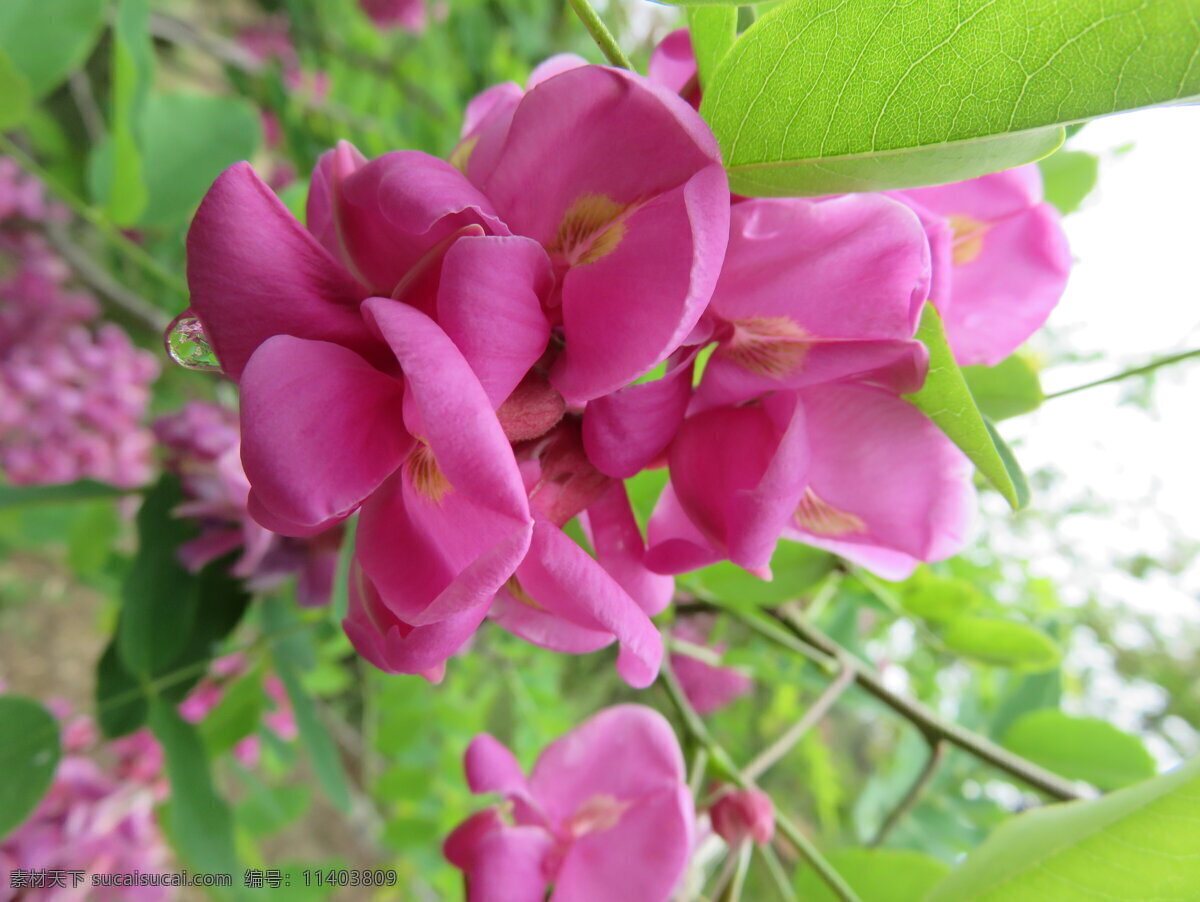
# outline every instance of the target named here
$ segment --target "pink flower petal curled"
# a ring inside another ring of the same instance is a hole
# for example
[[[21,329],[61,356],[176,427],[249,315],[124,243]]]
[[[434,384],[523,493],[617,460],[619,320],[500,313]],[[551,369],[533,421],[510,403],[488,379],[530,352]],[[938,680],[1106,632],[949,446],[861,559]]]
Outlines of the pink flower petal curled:
[[[266,340],[249,360],[242,377],[242,459],[255,499],[278,520],[303,528],[316,526],[351,512],[398,467],[413,441],[402,426],[402,382],[377,370],[352,351],[335,344],[280,335]]]
[[[653,617],[665,610],[673,597],[675,585],[673,578],[653,572],[645,564],[646,547],[629,501],[624,483],[616,480],[588,508],[582,518],[584,527],[596,552],[597,561],[626,591],[649,616]]]
[[[478,794],[495,792],[504,795],[528,794],[528,789],[523,771],[510,750],[489,734],[480,734],[475,737],[467,748],[464,763],[468,786],[472,793]]]
[[[226,374],[236,380],[254,350],[271,336],[283,334],[338,343],[361,353],[375,363],[381,347],[364,326],[356,308],[363,295],[357,283],[296,220],[247,163],[237,163],[216,179],[197,211],[188,234],[188,279],[192,304]]]

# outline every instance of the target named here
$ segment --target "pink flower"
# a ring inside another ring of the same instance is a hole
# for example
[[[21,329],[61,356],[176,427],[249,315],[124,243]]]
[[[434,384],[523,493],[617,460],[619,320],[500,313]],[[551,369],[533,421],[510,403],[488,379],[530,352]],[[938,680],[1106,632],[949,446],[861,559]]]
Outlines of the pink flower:
[[[994,365],[1012,353],[1042,325],[1063,293],[1072,260],[1055,208],[1044,202],[1040,169],[1032,164],[963,182],[898,192],[894,195],[912,207],[924,221],[933,251],[934,271],[932,298],[941,313],[958,363]]]
[[[667,902],[689,861],[695,828],[693,804],[684,780],[684,766],[677,740],[663,716],[643,706],[624,705],[606,709],[544,749],[527,781],[511,752],[489,735],[478,735],[467,750],[465,761],[468,783],[475,793],[501,793],[509,805],[488,809],[469,818],[447,838],[444,848],[447,859],[465,872],[468,902],[542,902],[551,886],[550,902],[599,902],[618,898],[630,902]]]
[[[539,82],[504,114],[492,114],[460,150],[456,159],[512,231],[536,239],[548,252],[557,279],[546,310],[563,345],[550,370],[550,381],[573,406],[619,389],[662,362],[685,341],[702,314],[714,287],[728,238],[728,186],[714,137],[695,111],[674,94],[637,74],[595,66],[574,66]]]
[[[713,665],[682,652],[673,652],[670,658],[670,664],[687,699],[699,714],[708,714],[720,709],[752,691],[753,681],[742,672],[732,667]],[[671,632],[677,638],[699,646],[708,645],[712,618],[701,615],[678,618]],[[725,650],[723,643],[710,647],[718,654]]]
[[[381,29],[401,28],[408,32],[419,33],[425,29],[427,21],[426,4],[425,0],[359,0],[361,8],[376,26]]]
[[[717,799],[710,810],[710,817],[714,832],[732,846],[737,846],[749,839],[760,845],[768,845],[774,834],[774,812],[771,798],[759,789],[730,789]]]
[[[688,29],[676,29],[662,39],[652,52],[647,69],[648,76],[681,96],[697,109],[701,99],[701,93],[697,76],[697,66]]]

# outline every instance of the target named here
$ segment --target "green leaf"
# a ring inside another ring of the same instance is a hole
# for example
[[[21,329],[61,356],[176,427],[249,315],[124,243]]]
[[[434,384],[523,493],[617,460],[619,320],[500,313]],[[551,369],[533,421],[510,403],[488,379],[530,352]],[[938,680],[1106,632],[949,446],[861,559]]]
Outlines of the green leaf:
[[[795,542],[781,540],[771,561],[772,581],[765,581],[726,561],[707,567],[688,575],[686,579],[689,585],[694,584],[702,593],[723,601],[771,606],[796,599],[814,586],[836,566],[836,558],[829,553]]]
[[[117,640],[115,636],[106,648],[98,663],[95,690],[97,718],[103,734],[109,738],[115,738],[133,733],[147,722],[148,711],[147,696],[137,678],[128,671],[121,660],[117,647]]]
[[[1128,787],[1094,801],[1059,804],[1037,809],[1006,822],[929,894],[925,902],[1032,902],[1037,899],[1058,902],[1096,902],[1100,900],[1195,900],[1200,886],[1200,819],[1196,815],[1200,786],[1200,759],[1196,759],[1165,775]]]
[[[0,762],[0,840],[26,819],[49,789],[61,755],[58,723],[50,712],[39,703],[31,699],[14,695],[0,696]]]
[[[733,45],[737,35],[738,15],[736,5],[692,7],[686,11],[691,42],[697,65],[700,84],[705,85],[710,83],[720,63]]]
[[[1018,622],[986,617],[970,616],[958,618],[949,624],[942,635],[943,642],[950,650],[985,663],[1027,672],[1038,672],[1053,669],[1061,659],[1060,647],[1049,636],[1032,626]]]
[[[1117,789],[1154,776],[1156,769],[1155,761],[1138,737],[1125,733],[1104,720],[1072,716],[1055,709],[1044,709],[1027,714],[1016,721],[1003,736],[1002,744],[1008,749],[1067,778],[1086,781],[1103,790]]]
[[[1003,452],[998,447],[992,431],[980,413],[961,371],[955,362],[939,315],[932,304],[925,304],[917,336],[927,347],[930,355],[928,376],[921,390],[906,397],[937,425],[972,461],[983,475],[1006,499],[1014,509],[1019,509],[1024,503]]]
[[[1039,162],[1044,182],[1046,199],[1065,215],[1076,211],[1097,184],[1099,175],[1099,160],[1096,155],[1081,151],[1060,150]]]
[[[175,516],[173,510],[184,500],[183,492],[176,478],[165,474],[146,496],[137,517],[138,549],[122,590],[122,605],[118,629],[118,647],[123,663],[131,673],[149,677],[161,674],[178,657],[192,631],[199,604],[197,582],[178,560],[178,548],[195,534],[193,523]]]
[[[907,613],[936,623],[950,623],[962,616],[983,607],[985,599],[982,592],[969,580],[937,577],[923,569],[904,585],[899,595],[900,604]]]
[[[86,60],[98,38],[104,23],[105,0],[53,0],[53,6],[48,6],[45,0],[1,0],[0,5],[0,48],[27,80],[34,100],[45,96]]]
[[[1011,449],[1000,435],[997,429],[990,419],[984,418],[984,422],[989,436],[1004,467],[1016,497],[1016,508],[1021,509],[1027,506],[1030,500],[1031,492],[1027,479],[1020,465]]]
[[[1033,411],[1039,407],[1044,400],[1044,394],[1036,371],[1030,363],[1019,355],[1012,355],[994,366],[965,366],[962,371],[976,403],[982,414],[993,422]]]
[[[31,97],[30,87],[27,79],[14,65],[6,53],[0,48],[0,130],[6,130],[21,124],[30,111]]]
[[[767,12],[738,39],[706,91],[701,110],[719,139],[734,193],[750,195],[818,195],[942,183],[965,179],[1040,159],[1063,142],[1063,125],[1118,111],[1174,101],[1200,93],[1200,68],[1197,64],[1200,0],[936,0],[899,4],[891,0],[791,0]]]
[[[82,480],[68,484],[22,486],[0,485],[0,509],[22,507],[45,504],[63,503],[120,497],[131,492],[111,485],[90,480]]]
[[[232,748],[241,740],[256,730],[265,705],[261,669],[255,669],[244,677],[224,687],[220,700],[199,724],[199,731],[211,755],[215,757]]]
[[[139,137],[141,117],[153,76],[154,58],[149,33],[149,6],[147,0],[119,0],[113,29],[112,82],[111,149],[107,156],[111,170],[97,199],[102,201],[109,217],[115,224],[128,227],[136,223],[148,204],[148,192],[143,173],[143,163]]]
[[[181,94],[163,94],[149,97],[141,124],[146,181],[150,200],[138,223],[144,226],[171,225],[185,219],[194,209],[217,175],[232,163],[251,158],[261,142],[261,124],[255,109],[247,102],[238,98]]]
[[[313,654],[308,635],[302,631],[294,611],[281,599],[273,597],[265,600],[263,614],[269,634],[276,637],[273,641],[273,657],[276,672],[284,685],[295,715],[301,740],[308,753],[318,780],[333,803],[343,812],[350,809],[349,791],[339,752],[330,734],[318,716],[314,703],[301,682],[301,673],[312,666]]]
[[[168,814],[168,831],[182,858],[195,869],[221,873],[235,873],[237,866],[231,815],[228,805],[216,792],[212,780],[207,753],[196,729],[181,718],[172,704],[157,698],[151,703],[149,719],[152,731],[163,747],[171,792]]]
[[[849,848],[832,851],[827,856],[828,861],[842,876],[863,902],[922,902],[926,895],[950,870],[949,866],[931,856],[910,850]],[[837,897],[811,868],[803,868],[798,873],[795,885],[797,896],[805,902],[837,902]]]

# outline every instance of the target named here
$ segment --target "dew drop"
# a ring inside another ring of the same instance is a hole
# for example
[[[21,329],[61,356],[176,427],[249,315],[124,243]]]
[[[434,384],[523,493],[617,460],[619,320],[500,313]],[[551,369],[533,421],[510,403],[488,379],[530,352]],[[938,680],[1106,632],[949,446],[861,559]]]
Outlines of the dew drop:
[[[174,319],[167,329],[164,338],[164,344],[167,352],[174,362],[187,369],[210,372],[221,372],[221,367],[199,320],[189,308]]]

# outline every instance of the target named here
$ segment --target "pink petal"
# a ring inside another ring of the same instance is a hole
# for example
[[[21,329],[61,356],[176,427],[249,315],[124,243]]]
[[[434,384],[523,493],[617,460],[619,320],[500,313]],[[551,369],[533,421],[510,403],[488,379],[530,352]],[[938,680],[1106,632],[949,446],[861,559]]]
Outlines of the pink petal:
[[[546,254],[535,241],[518,237],[460,238],[446,253],[438,289],[437,322],[462,353],[478,377],[494,408],[498,408],[544,353],[551,329],[540,304],[554,282]]]
[[[468,786],[473,794],[498,793],[504,795],[526,795],[528,791],[524,774],[515,757],[510,750],[492,736],[486,733],[475,736],[466,750],[464,762]]]
[[[354,352],[335,344],[277,335],[264,343],[251,358],[243,374],[241,406],[243,464],[257,501],[279,520],[307,528],[343,516],[355,508],[397,468],[413,442],[402,426],[402,383],[374,369]]]
[[[683,28],[670,32],[654,49],[650,58],[647,71],[649,78],[663,85],[674,93],[682,93],[684,89],[697,75],[697,67],[688,30]]]
[[[666,719],[658,712],[641,705],[624,704],[606,708],[546,747],[538,759],[529,778],[532,792],[552,823],[562,824],[589,800],[599,795],[609,796],[618,801],[634,801],[665,790],[672,791],[685,780],[685,766],[677,738]]]
[[[583,519],[599,563],[625,590],[649,616],[655,616],[665,609],[674,594],[674,579],[651,571],[645,565],[645,543],[634,516],[624,484],[616,481],[588,507]]]
[[[576,625],[613,634],[620,644],[617,666],[618,673],[633,687],[642,688],[653,682],[657,675],[662,655],[662,640],[657,630],[643,611],[621,586],[592,558],[553,524],[539,519],[535,524],[529,555],[518,570],[520,584],[533,600],[548,612]]]
[[[909,403],[880,389],[843,383],[800,392],[811,438],[810,491],[794,524],[800,533],[856,545],[882,548],[923,560],[938,560],[957,552],[963,546],[975,502],[970,466],[964,455],[936,427]]]
[[[547,832],[539,827],[523,826],[506,826],[499,830],[485,834],[475,846],[467,876],[466,902],[543,902],[547,885],[547,864],[553,852],[553,840]]]
[[[683,507],[672,485],[668,482],[660,495],[647,527],[648,547],[644,560],[648,568],[655,572],[665,574],[677,574],[699,569],[721,561],[725,557],[697,527]]]
[[[686,787],[677,786],[660,790],[640,800],[624,812],[615,827],[584,834],[570,846],[559,870],[550,902],[611,902],[616,898],[628,902],[668,902],[683,876],[692,853],[695,818],[691,796]]]
[[[373,360],[378,358],[380,346],[368,333],[356,309],[362,296],[360,287],[296,220],[247,163],[237,163],[216,179],[200,206],[187,235],[188,277],[192,307],[201,321],[226,374],[236,380],[256,347],[278,333],[334,342],[352,348]]]
[[[600,471],[615,478],[632,477],[658,459],[668,447],[683,421],[692,393],[692,382],[697,349],[680,349],[669,361],[666,373],[659,379],[626,387],[588,402],[583,417],[583,441],[589,457]]]
[[[512,113],[524,95],[524,90],[518,85],[512,82],[506,82],[491,86],[477,95],[467,104],[460,137],[466,139],[498,119],[511,119]]]
[[[611,632],[578,625],[543,609],[522,589],[515,593],[506,587],[497,594],[488,615],[495,623],[507,631],[532,644],[555,651],[571,654],[587,654],[606,647],[614,642],[615,638]]]

